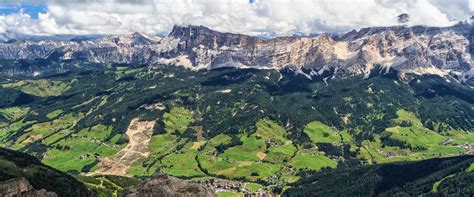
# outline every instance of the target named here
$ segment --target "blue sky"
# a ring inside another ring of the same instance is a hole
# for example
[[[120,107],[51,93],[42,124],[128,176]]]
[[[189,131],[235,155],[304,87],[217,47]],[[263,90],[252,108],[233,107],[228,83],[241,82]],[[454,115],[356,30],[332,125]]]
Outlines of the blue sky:
[[[92,0],[11,0],[15,3],[0,3],[0,33],[8,32],[37,35],[72,34],[125,34],[135,32],[140,32],[152,34],[167,34],[175,24],[182,25],[203,25],[219,31],[268,36],[280,36],[298,34],[308,34],[327,32],[344,32],[369,26],[383,26],[400,25],[397,21],[397,16],[403,13],[410,14],[410,21],[405,25],[449,26],[467,19],[474,14],[474,0],[304,0]]]
[[[29,15],[34,19],[38,19],[38,13],[43,13],[47,11],[47,7],[46,4],[42,3],[0,3],[0,15],[4,15],[9,14],[18,13],[21,11]]]

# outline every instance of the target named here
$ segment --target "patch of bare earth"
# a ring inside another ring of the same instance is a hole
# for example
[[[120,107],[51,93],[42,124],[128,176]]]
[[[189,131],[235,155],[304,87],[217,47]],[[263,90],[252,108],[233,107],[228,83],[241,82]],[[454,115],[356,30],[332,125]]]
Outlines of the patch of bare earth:
[[[105,158],[101,159],[98,165],[99,168],[93,174],[102,174],[121,175],[125,175],[130,166],[136,161],[141,158],[147,157],[149,154],[149,142],[151,137],[153,133],[153,128],[155,124],[155,121],[140,121],[137,117],[131,121],[129,126],[126,132],[129,142],[126,147],[125,147],[112,157]]]
[[[350,123],[350,118],[351,114],[347,114],[341,118],[344,124],[346,125]]]
[[[260,160],[264,160],[266,156],[267,155],[263,152],[257,152],[257,156]]]
[[[195,131],[194,135],[195,135],[198,141],[204,140],[203,135],[203,127],[201,126],[192,126],[191,128]]]
[[[28,136],[26,139],[21,142],[22,144],[26,144],[39,140],[43,138],[43,135],[41,134],[35,134]]]

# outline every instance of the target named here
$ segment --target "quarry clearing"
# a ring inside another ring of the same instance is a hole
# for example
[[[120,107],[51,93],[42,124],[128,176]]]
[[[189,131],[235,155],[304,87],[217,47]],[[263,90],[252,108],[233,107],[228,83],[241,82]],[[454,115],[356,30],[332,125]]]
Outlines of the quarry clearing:
[[[156,122],[154,121],[140,121],[137,117],[131,121],[129,126],[126,132],[129,141],[126,147],[125,147],[112,157],[108,157],[101,159],[98,164],[99,168],[92,173],[94,174],[125,175],[132,164],[139,159],[147,157],[150,154],[149,149],[149,142],[153,133],[153,128]]]

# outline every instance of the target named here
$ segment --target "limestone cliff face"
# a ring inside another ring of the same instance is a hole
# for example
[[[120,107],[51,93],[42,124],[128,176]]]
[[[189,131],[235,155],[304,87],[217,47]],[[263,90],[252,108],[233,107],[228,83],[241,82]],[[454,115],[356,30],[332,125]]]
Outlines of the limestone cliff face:
[[[225,66],[264,68],[280,69],[287,67],[294,69],[320,69],[326,66],[339,67],[343,70],[351,70],[357,74],[363,74],[369,71],[375,65],[387,68],[389,67],[414,72],[437,74],[452,71],[464,72],[473,69],[471,53],[472,39],[472,25],[462,24],[456,26],[444,28],[424,27],[419,26],[410,28],[398,26],[394,27],[366,28],[359,31],[353,31],[339,37],[322,34],[315,37],[283,37],[266,40],[259,38],[236,34],[215,32],[205,27],[175,27],[169,36],[180,41],[169,59],[184,56],[191,62],[190,67],[205,68],[213,68]]]
[[[222,67],[257,68],[262,69],[277,69],[290,68],[294,70],[311,70],[305,74],[310,77],[330,68],[340,73],[355,75],[367,76],[374,67],[387,71],[393,69],[406,73],[446,75],[456,75],[460,81],[474,81],[472,74],[474,69],[473,58],[474,29],[472,24],[463,23],[450,27],[426,27],[422,26],[408,27],[401,26],[364,28],[358,31],[352,31],[342,35],[321,34],[314,37],[307,37],[297,36],[266,39],[244,35],[218,32],[202,26],[175,26],[169,35],[162,38],[138,33],[122,36],[109,36],[101,38],[69,41],[46,40],[38,41],[13,41],[0,44],[0,59],[79,59],[93,62],[110,63],[150,63],[173,64],[187,67],[193,69],[212,69]]]

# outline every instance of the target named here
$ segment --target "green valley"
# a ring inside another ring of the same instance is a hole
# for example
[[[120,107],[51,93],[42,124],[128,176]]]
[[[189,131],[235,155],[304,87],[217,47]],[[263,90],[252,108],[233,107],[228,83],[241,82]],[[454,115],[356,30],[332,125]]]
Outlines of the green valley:
[[[20,151],[32,155],[47,165],[75,176],[88,187],[107,196],[124,190],[124,186],[116,186],[119,178],[137,180],[159,172],[172,176],[199,182],[214,180],[227,180],[226,184],[242,184],[241,189],[224,189],[218,195],[223,196],[247,192],[270,192],[276,194],[290,194],[294,188],[302,187],[309,176],[351,168],[357,169],[368,166],[457,156],[474,153],[474,114],[472,101],[455,91],[433,97],[424,96],[423,91],[443,85],[455,87],[474,96],[474,90],[436,78],[427,78],[413,75],[401,80],[383,76],[377,76],[365,79],[353,78],[338,78],[325,83],[319,80],[309,80],[302,76],[289,71],[238,69],[227,68],[210,71],[194,71],[172,66],[160,65],[158,70],[139,65],[107,66],[102,69],[72,72],[48,77],[29,80],[8,79],[0,82],[1,91],[6,92],[0,103],[0,139],[2,147]],[[448,174],[432,186],[433,191],[444,191],[445,183],[451,179]],[[449,110],[444,112],[436,111],[441,108]]]

